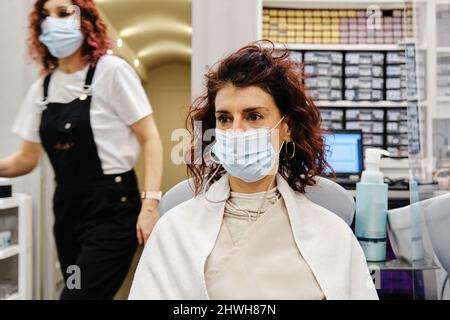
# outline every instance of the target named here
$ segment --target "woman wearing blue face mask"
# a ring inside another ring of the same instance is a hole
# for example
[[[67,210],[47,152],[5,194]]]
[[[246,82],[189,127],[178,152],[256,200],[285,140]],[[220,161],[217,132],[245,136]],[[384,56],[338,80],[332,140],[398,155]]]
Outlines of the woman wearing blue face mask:
[[[206,77],[206,93],[193,103],[189,119],[192,126],[192,148],[187,156],[188,167],[194,182],[196,196],[167,212],[158,223],[141,257],[130,294],[130,299],[377,299],[377,294],[369,273],[363,252],[349,226],[336,215],[308,200],[304,195],[305,187],[315,184],[315,176],[320,175],[328,165],[324,159],[325,147],[320,128],[320,113],[312,100],[305,95],[299,67],[289,58],[288,53],[278,52],[259,43],[242,48],[219,63]],[[207,138],[212,130],[216,133],[213,145]]]
[[[92,0],[37,0],[30,16],[30,55],[40,64],[43,76],[33,84],[26,97],[13,129],[23,140],[20,151],[0,161],[0,176],[15,177],[28,173],[37,166],[42,150],[47,153],[55,173],[56,189],[53,202],[55,217],[54,232],[59,260],[65,281],[70,275],[71,265],[80,269],[80,286],[73,289],[64,288],[61,299],[112,299],[125,278],[138,244],[146,241],[159,216],[156,208],[159,200],[162,169],[162,150],[160,138],[152,114],[152,110],[137,74],[123,59],[105,54],[111,46],[105,27]],[[133,168],[137,160],[141,145],[145,152],[145,191],[142,202]]]

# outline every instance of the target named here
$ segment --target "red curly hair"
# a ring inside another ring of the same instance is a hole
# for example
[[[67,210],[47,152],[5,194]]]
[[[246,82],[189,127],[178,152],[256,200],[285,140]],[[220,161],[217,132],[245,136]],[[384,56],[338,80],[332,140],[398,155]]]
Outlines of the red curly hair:
[[[107,34],[107,28],[105,23],[100,17],[98,10],[92,0],[72,0],[72,4],[78,6],[80,9],[81,22],[80,24],[81,30],[85,38],[82,48],[82,56],[86,59],[89,64],[96,64],[100,57],[106,54],[107,50],[113,46],[111,41]],[[41,73],[45,74],[58,67],[58,59],[52,56],[46,46],[40,42],[39,37],[42,31],[40,26],[46,17],[43,11],[45,3],[49,0],[37,0],[29,17],[29,32],[28,45],[29,57],[42,66]]]
[[[326,161],[325,157],[327,150],[322,136],[320,112],[311,98],[306,95],[303,84],[303,66],[289,58],[289,53],[288,49],[276,50],[272,42],[264,40],[253,43],[242,48],[221,61],[206,74],[206,93],[195,100],[191,106],[187,120],[187,124],[191,133],[191,145],[187,155],[188,174],[193,177],[196,195],[200,193],[206,181],[216,182],[226,171],[222,168],[216,173],[218,166],[215,162],[205,163],[204,159],[195,159],[204,154],[206,149],[210,143],[203,138],[205,133],[208,129],[215,128],[215,101],[218,91],[228,84],[241,88],[252,86],[257,86],[272,96],[290,129],[292,140],[296,147],[296,151],[293,157],[282,148],[280,154],[278,171],[286,180],[293,190],[304,193],[306,186],[315,184],[314,176],[322,174],[327,168],[332,169]],[[201,123],[201,130],[193,130],[195,121]],[[200,145],[202,153],[196,150]]]

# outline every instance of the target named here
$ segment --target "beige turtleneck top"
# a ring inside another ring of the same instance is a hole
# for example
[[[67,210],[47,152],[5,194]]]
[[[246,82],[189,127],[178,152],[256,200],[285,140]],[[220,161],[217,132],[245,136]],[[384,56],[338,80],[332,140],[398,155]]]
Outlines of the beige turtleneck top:
[[[234,243],[237,243],[243,236],[254,222],[271,207],[278,201],[281,196],[277,189],[273,188],[267,192],[253,193],[252,194],[231,192],[229,198],[226,203],[224,211],[224,223],[229,232]]]
[[[283,200],[276,188],[264,193],[244,194],[232,192],[225,205],[224,218],[215,245],[206,262],[205,269],[205,280],[209,299],[324,299],[324,294],[309,266],[302,256],[295,242],[287,210]]]

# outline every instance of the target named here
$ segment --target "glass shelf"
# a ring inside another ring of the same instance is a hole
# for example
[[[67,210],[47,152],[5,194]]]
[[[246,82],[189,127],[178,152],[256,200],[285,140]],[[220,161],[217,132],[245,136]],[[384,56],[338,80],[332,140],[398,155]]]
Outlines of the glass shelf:
[[[377,269],[383,271],[396,271],[394,270],[403,271],[415,271],[434,270],[441,269],[433,260],[422,260],[414,261],[411,265],[411,263],[403,259],[396,259],[380,262],[367,262],[369,269]]]

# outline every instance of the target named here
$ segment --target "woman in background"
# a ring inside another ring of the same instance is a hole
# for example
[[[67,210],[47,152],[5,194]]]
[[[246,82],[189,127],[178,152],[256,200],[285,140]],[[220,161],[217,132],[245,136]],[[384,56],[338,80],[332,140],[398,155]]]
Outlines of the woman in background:
[[[32,58],[40,65],[43,76],[32,85],[26,97],[13,129],[23,140],[20,151],[0,161],[0,177],[15,177],[29,173],[36,167],[43,149],[47,153],[55,173],[56,189],[53,202],[55,217],[54,232],[59,260],[66,283],[72,266],[78,267],[80,271],[80,286],[64,288],[60,299],[112,299],[122,283],[128,271],[138,243],[144,244],[159,216],[156,208],[161,195],[160,190],[162,170],[162,148],[159,134],[152,115],[152,110],[136,72],[123,59],[105,54],[111,45],[105,26],[92,0],[37,0],[30,16],[30,28],[29,47]],[[144,150],[145,160],[145,199],[141,202],[134,170],[141,146]]]
[[[136,272],[129,299],[377,299],[377,293],[369,273],[364,254],[350,227],[337,215],[307,199],[304,194],[306,186],[315,184],[314,177],[321,174],[328,165],[325,159],[324,141],[321,135],[319,110],[303,90],[301,69],[289,57],[288,52],[278,52],[262,43],[257,43],[242,48],[219,63],[206,77],[206,93],[192,105],[189,119],[193,129],[192,148],[188,154],[189,170],[194,180],[196,196],[172,209],[161,218],[147,243]],[[212,147],[205,138],[215,129],[215,141],[212,149],[215,159],[196,159],[195,155],[209,155]],[[200,122],[201,127],[193,128]]]

